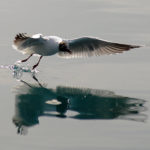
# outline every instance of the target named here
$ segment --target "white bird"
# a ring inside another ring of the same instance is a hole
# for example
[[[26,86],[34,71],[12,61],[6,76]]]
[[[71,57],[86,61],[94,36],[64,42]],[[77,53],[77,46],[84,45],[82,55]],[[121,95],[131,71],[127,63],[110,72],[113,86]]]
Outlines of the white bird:
[[[18,50],[24,54],[28,54],[30,56],[20,62],[24,62],[28,60],[32,55],[36,54],[40,55],[40,57],[37,63],[33,67],[33,69],[37,67],[39,65],[40,61],[43,56],[49,56],[58,53],[59,56],[67,58],[73,58],[87,56],[96,56],[113,54],[118,53],[122,53],[123,51],[127,51],[134,48],[138,48],[142,46],[123,44],[115,43],[103,40],[97,39],[99,38],[87,37],[83,37],[71,40],[62,39],[62,38],[55,36],[43,36],[42,34],[38,34],[31,36],[29,36],[25,33],[20,33],[15,36],[13,47],[14,49]]]

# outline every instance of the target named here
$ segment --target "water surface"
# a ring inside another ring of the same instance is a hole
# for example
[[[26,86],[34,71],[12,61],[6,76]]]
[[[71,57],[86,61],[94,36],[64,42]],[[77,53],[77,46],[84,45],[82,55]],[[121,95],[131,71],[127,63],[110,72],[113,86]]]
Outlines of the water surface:
[[[149,150],[150,146],[149,142],[150,136],[150,125],[149,120],[150,110],[150,53],[149,49],[150,41],[150,31],[149,27],[150,21],[150,2],[147,0],[98,0],[75,0],[57,0],[33,1],[6,0],[0,2],[0,16],[1,20],[0,37],[0,47],[1,51],[0,60],[0,87],[1,95],[0,116],[1,120],[0,133],[0,148],[16,150],[25,149],[37,149],[72,150],[76,149],[97,150],[101,149],[108,150],[126,150],[130,149],[135,150]],[[58,58],[57,56],[45,57],[41,62],[35,73],[30,70],[37,61],[36,57],[23,64],[16,64],[15,62],[27,57],[13,50],[11,46],[15,34],[20,32],[26,32],[29,34],[41,33],[45,35],[57,35],[64,38],[74,38],[89,35],[116,42],[145,45],[147,46],[127,52],[122,54],[110,56],[94,57],[87,59],[77,59],[69,60]]]

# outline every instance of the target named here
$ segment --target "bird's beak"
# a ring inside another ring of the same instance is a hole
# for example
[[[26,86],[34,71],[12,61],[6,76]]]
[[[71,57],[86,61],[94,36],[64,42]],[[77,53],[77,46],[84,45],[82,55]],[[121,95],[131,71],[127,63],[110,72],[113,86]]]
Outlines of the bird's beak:
[[[70,54],[72,54],[72,51],[68,49],[65,50]]]

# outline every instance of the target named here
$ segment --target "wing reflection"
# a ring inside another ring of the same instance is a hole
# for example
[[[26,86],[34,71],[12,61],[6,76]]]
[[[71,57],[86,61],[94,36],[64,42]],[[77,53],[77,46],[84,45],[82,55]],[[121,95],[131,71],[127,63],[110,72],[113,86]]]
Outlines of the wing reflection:
[[[65,118],[65,117],[77,119],[119,119],[123,119],[139,121],[143,122],[146,120],[147,116],[141,112],[146,110],[144,105],[145,101],[140,99],[131,98],[117,95],[113,92],[105,90],[85,89],[80,88],[64,87],[59,86],[54,89],[50,89],[43,87],[39,84],[38,86],[29,84],[23,81],[24,84],[16,88],[15,110],[15,114],[13,118],[13,122],[18,128],[18,133],[25,134],[26,132],[26,127],[34,126],[39,123],[39,117],[41,116],[56,117],[60,117]]]

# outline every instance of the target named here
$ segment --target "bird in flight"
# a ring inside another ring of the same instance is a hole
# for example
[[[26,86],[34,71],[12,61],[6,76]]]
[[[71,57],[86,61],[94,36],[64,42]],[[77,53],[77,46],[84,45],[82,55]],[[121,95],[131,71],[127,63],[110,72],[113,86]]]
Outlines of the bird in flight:
[[[39,64],[43,56],[48,56],[53,55],[57,53],[60,56],[66,58],[72,58],[96,56],[106,55],[120,53],[127,51],[134,48],[138,48],[142,46],[124,44],[116,43],[103,40],[97,38],[89,37],[83,37],[71,40],[62,39],[62,38],[55,36],[44,36],[41,34],[36,34],[32,36],[30,36],[25,33],[20,33],[15,36],[15,37],[13,45],[13,48],[23,53],[24,54],[29,54],[28,58],[25,59],[20,62],[26,62],[29,58],[35,54],[38,54],[40,57],[38,61],[33,67],[32,69],[35,69]]]

